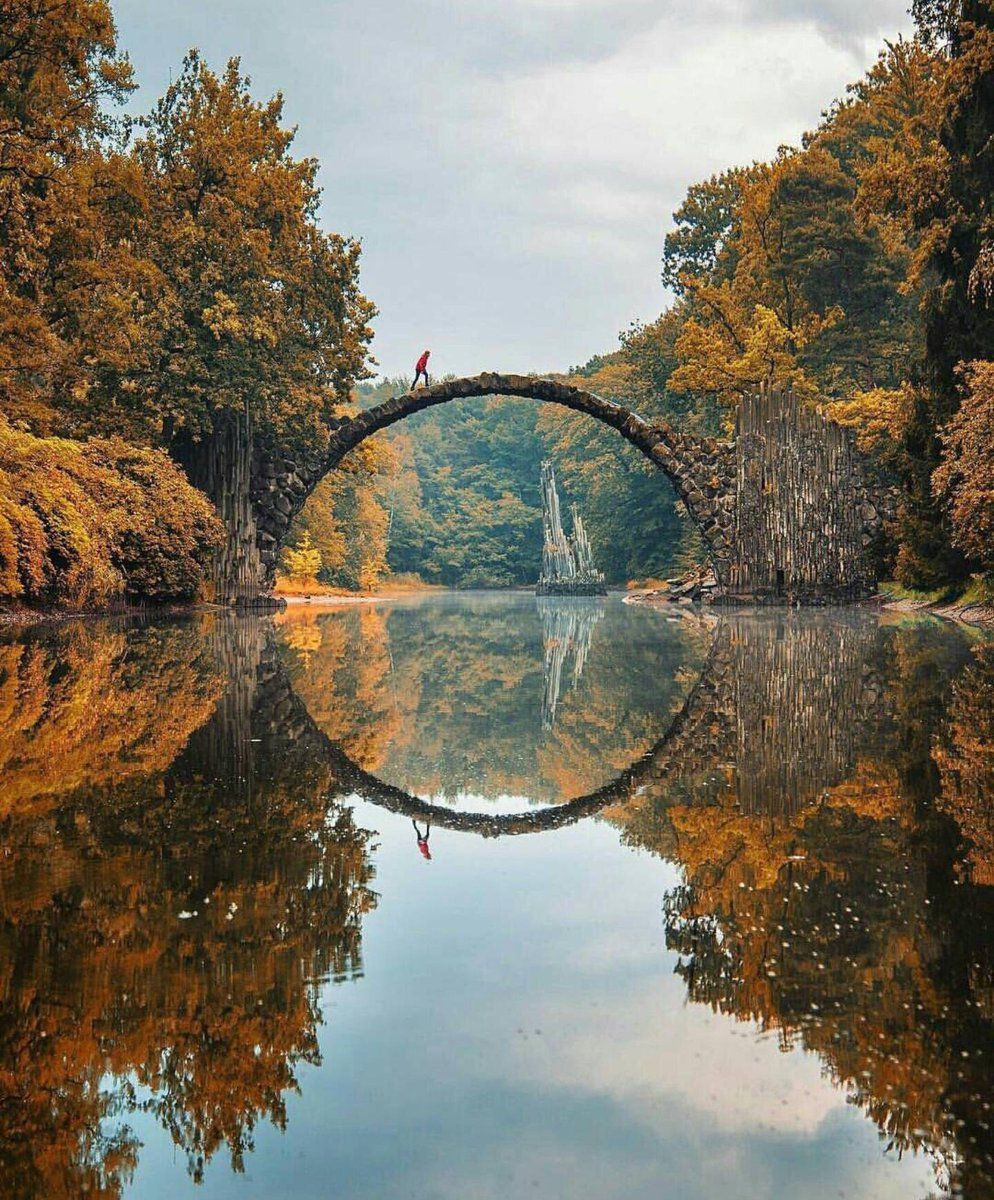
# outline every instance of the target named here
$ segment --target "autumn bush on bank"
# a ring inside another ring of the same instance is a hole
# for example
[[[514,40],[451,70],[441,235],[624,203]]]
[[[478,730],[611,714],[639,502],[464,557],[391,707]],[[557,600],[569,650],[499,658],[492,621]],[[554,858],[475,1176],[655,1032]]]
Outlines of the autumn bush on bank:
[[[0,418],[0,605],[56,605],[72,609],[118,602],[181,602],[195,599],[201,591],[205,566],[222,537],[222,527],[210,502],[187,482],[180,469],[161,451],[131,446],[118,439],[96,439],[86,442],[37,437],[15,429]]]

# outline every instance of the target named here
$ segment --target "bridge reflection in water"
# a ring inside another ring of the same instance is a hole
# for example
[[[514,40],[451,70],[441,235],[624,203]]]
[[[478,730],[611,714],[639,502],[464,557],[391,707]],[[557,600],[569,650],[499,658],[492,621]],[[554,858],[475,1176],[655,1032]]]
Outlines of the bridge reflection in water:
[[[114,1197],[123,1191],[141,1149],[125,1118],[141,1112],[158,1122],[185,1154],[194,1178],[221,1151],[240,1169],[260,1119],[283,1126],[300,1065],[318,1061],[319,990],[329,982],[362,975],[361,921],[374,906],[372,836],[353,819],[354,796],[454,829],[491,835],[540,833],[597,813],[626,841],[679,864],[683,882],[663,899],[666,936],[691,1000],[778,1032],[784,1046],[805,1045],[897,1148],[919,1148],[934,1157],[939,1178],[976,1197],[994,1195],[991,1118],[994,1031],[994,652],[952,628],[923,623],[887,626],[866,615],[727,617],[693,633],[705,641],[702,672],[688,680],[654,746],[603,785],[560,804],[511,816],[460,812],[389,785],[355,762],[356,739],[333,740],[297,693],[288,664],[320,651],[306,625],[277,632],[268,622],[214,618],[164,625],[73,624],[18,635],[0,645],[0,833],[0,1194],[27,1198]],[[369,753],[370,712],[392,719],[369,675],[361,677],[360,751]],[[328,695],[325,719],[346,708],[345,697]],[[381,686],[390,689],[388,644]]]

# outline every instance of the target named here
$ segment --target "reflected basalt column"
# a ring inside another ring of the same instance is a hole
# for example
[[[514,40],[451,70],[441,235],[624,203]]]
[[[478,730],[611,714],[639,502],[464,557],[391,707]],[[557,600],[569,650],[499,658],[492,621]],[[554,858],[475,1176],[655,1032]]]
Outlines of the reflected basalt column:
[[[875,663],[879,653],[880,626],[874,616],[855,614],[845,619],[770,613],[720,619],[716,627],[706,680],[702,681],[698,717],[677,745],[672,745],[656,791],[663,803],[735,803],[746,813],[790,813],[851,774],[862,748],[873,744],[887,715],[884,692]]]
[[[3,783],[19,797],[0,827],[5,853],[0,859],[0,1194],[22,1200],[71,1200],[120,1196],[141,1150],[127,1123],[131,1112],[151,1112],[186,1156],[194,1179],[222,1146],[240,1171],[258,1120],[286,1124],[285,1093],[295,1089],[297,1064],[318,1061],[319,996],[323,981],[361,974],[361,921],[374,902],[368,834],[354,825],[350,810],[328,801],[338,783],[297,739],[294,700],[284,685],[265,625],[229,620],[153,628],[65,627],[21,640],[12,651],[18,701]],[[38,766],[38,751],[56,734],[67,739],[80,720],[88,731],[62,795]],[[187,746],[169,763],[184,739],[172,739],[185,721]],[[11,674],[0,671],[0,692],[11,683]]]
[[[880,627],[875,617],[795,621],[788,615],[772,622],[731,619],[726,625],[732,689],[737,799],[744,813],[792,811],[851,774],[861,749],[871,743],[884,716],[882,683],[873,665]]]
[[[845,704],[864,697],[864,709],[853,714],[863,733],[815,738],[811,752],[819,770],[799,777],[765,774],[773,786],[779,779],[792,802],[746,807],[725,803],[655,806],[656,826],[643,819],[638,839],[679,863],[685,880],[664,897],[665,936],[691,1000],[776,1033],[785,1051],[800,1046],[819,1056],[830,1079],[878,1125],[891,1150],[921,1152],[933,1162],[938,1189],[976,1200],[994,1197],[994,888],[981,885],[989,876],[994,788],[990,754],[992,662],[982,649],[971,662],[969,643],[958,629],[923,625],[880,627],[860,656],[838,647],[863,692],[818,681],[815,652],[828,646],[822,636],[793,638],[804,664],[796,678],[798,715],[785,731],[784,752],[804,753],[800,742],[816,725],[845,718]],[[765,670],[798,657],[771,649],[754,659]],[[760,711],[779,688],[759,687],[744,711]],[[761,772],[771,750],[765,747],[757,762]],[[820,703],[838,706],[821,714]]]
[[[582,677],[595,626],[604,617],[603,608],[595,599],[574,601],[567,598],[553,600],[540,597],[537,602],[543,625],[544,663],[544,684],[542,706],[542,729],[548,731],[554,729],[556,712],[562,688],[562,672],[568,657],[572,655],[571,689],[575,689]]]

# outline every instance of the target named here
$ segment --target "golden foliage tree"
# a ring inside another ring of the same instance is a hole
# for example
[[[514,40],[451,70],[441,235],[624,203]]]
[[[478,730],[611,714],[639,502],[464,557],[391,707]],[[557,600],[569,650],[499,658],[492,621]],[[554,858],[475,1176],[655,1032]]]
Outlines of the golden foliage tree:
[[[149,266],[149,283],[139,302],[150,310],[133,362],[109,367],[89,398],[92,420],[99,422],[115,409],[168,438],[178,431],[195,438],[211,432],[215,415],[226,410],[248,415],[255,427],[286,442],[324,442],[327,418],[347,400],[354,380],[363,373],[373,307],[358,291],[358,243],[318,227],[317,161],[292,157],[293,131],[284,127],[282,96],[257,103],[236,59],[217,75],[191,50],[180,73],[142,125],[133,152],[139,190],[135,234],[136,251]]]
[[[0,10],[0,356],[0,412],[44,427],[51,419],[53,397],[78,382],[76,369],[87,349],[80,341],[75,314],[82,307],[102,307],[103,293],[118,287],[112,280],[118,251],[111,232],[101,226],[107,213],[100,185],[108,161],[98,143],[115,131],[107,109],[132,88],[130,63],[116,51],[116,30],[107,0],[4,0]],[[108,326],[103,335],[114,339],[114,329]]]
[[[298,1087],[297,1064],[318,1062],[319,986],[359,969],[362,916],[374,905],[367,835],[329,796],[338,787],[334,773],[281,727],[263,701],[250,708],[224,694],[223,681],[262,662],[261,630],[206,619],[206,625],[137,626],[112,632],[71,622],[45,635],[27,631],[0,664],[0,767],[17,803],[0,813],[5,851],[0,867],[0,1194],[56,1200],[121,1196],[141,1148],[126,1122],[136,1110],[152,1115],[199,1179],[212,1156],[227,1148],[233,1169],[242,1171],[258,1122],[287,1123],[286,1094]],[[258,723],[267,731],[266,745],[253,749],[258,775],[247,781],[241,752]]]
[[[355,590],[374,590],[388,573],[387,557],[390,515],[384,502],[384,490],[397,467],[397,460],[390,443],[380,438],[370,438],[351,452],[340,467],[328,473],[305,504],[282,555],[283,570],[290,576],[292,556],[301,549],[305,539],[320,555],[320,576],[323,581]]]
[[[719,396],[727,405],[764,382],[788,384],[803,395],[842,398],[900,386],[908,376],[917,338],[914,303],[904,286],[914,242],[912,222],[904,200],[893,192],[894,165],[900,154],[920,153],[929,140],[928,121],[934,107],[936,56],[918,43],[899,41],[887,47],[866,77],[854,85],[798,149],[783,148],[773,161],[724,174],[692,188],[665,246],[664,278],[681,296],[682,328],[675,345],[678,364],[669,381],[670,388]]]
[[[305,529],[296,547],[286,547],[283,556],[283,561],[288,577],[298,584],[315,583],[322,564],[321,552],[315,548],[311,540],[310,533]]]
[[[973,561],[987,570],[994,568],[994,361],[972,362],[962,369],[963,397],[959,410],[942,432],[942,460],[932,477],[933,491],[948,513],[956,546]]]

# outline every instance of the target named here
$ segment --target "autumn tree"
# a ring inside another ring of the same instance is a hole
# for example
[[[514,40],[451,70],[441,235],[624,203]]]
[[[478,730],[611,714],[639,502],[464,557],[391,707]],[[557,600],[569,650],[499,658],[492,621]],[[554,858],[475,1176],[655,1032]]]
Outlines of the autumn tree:
[[[80,608],[117,601],[190,601],[201,593],[205,569],[222,538],[221,524],[206,497],[191,486],[178,466],[160,450],[130,445],[119,438],[91,440],[81,443],[59,438],[41,438],[13,428],[0,415],[0,602]]]
[[[141,125],[132,153],[137,174],[134,242],[148,269],[145,290],[136,302],[147,310],[134,360],[108,365],[87,396],[86,417],[90,424],[127,421],[135,433],[169,442],[210,438],[225,417],[245,417],[255,428],[286,441],[323,444],[328,417],[347,399],[353,380],[363,373],[372,307],[358,290],[358,243],[319,228],[316,160],[292,158],[293,131],[283,127],[283,97],[255,102],[236,59],[219,76],[192,50],[179,75]]]
[[[729,405],[764,382],[788,384],[803,395],[838,397],[899,386],[908,374],[915,338],[914,302],[903,292],[909,253],[907,228],[860,212],[865,175],[886,155],[895,132],[924,110],[929,86],[931,56],[920,46],[900,41],[888,47],[865,79],[853,87],[797,149],[783,148],[773,161],[722,175],[694,187],[675,216],[678,228],[666,238],[663,279],[676,289],[684,306],[682,328],[675,347],[678,363],[670,378],[670,388],[718,397]]]
[[[322,564],[321,554],[313,545],[309,532],[305,529],[296,547],[286,547],[283,556],[283,564],[290,579],[299,584],[315,583]]]
[[[974,362],[961,371],[963,398],[959,409],[942,433],[942,459],[932,478],[933,491],[951,523],[954,547],[985,570],[994,569],[994,393],[994,362]]]
[[[380,437],[373,437],[360,444],[318,484],[293,526],[282,560],[288,571],[292,555],[302,549],[305,537],[320,556],[320,577],[323,582],[359,590],[373,590],[388,572],[388,539],[391,517],[383,501],[382,488],[395,472],[396,460],[389,442]]]
[[[78,384],[78,367],[84,353],[75,316],[82,307],[100,307],[105,293],[117,289],[113,279],[119,251],[102,222],[108,210],[103,185],[107,163],[101,145],[117,131],[109,111],[132,87],[130,62],[118,52],[112,13],[105,0],[4,0],[0,8],[0,410],[13,420],[25,420],[43,430],[51,426],[55,393]]]
[[[242,1171],[260,1121],[284,1128],[301,1063],[318,1063],[321,983],[348,978],[361,969],[361,919],[374,905],[368,835],[334,799],[345,787],[306,739],[282,734],[292,693],[279,687],[280,671],[262,627],[247,630],[210,617],[202,624],[147,625],[101,629],[73,622],[46,632],[26,631],[0,655],[0,766],[12,789],[0,813],[6,852],[0,867],[0,1187],[3,1196],[74,1200],[83,1195],[113,1200],[124,1192],[141,1148],[127,1124],[136,1111],[157,1122],[198,1181],[212,1157],[227,1150],[233,1169]],[[260,684],[249,705],[228,695],[233,673]],[[244,749],[251,744],[254,769],[246,774]]]

